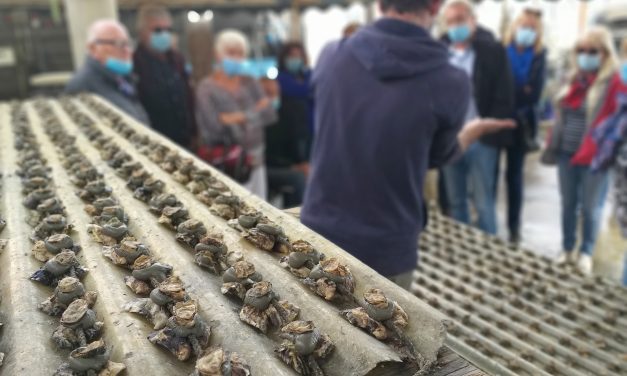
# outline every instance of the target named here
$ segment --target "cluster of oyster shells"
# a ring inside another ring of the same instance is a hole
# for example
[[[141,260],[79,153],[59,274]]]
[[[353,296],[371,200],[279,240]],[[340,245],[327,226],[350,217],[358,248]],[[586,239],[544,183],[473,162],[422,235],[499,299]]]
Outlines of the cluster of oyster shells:
[[[16,108],[13,114],[13,126],[15,137],[15,146],[20,156],[18,176],[21,177],[24,197],[23,205],[32,211],[28,221],[34,228],[30,238],[34,243],[32,250],[33,257],[44,264],[42,268],[34,273],[29,279],[55,288],[53,294],[43,302],[39,304],[38,308],[49,315],[60,316],[60,324],[52,334],[52,341],[60,348],[73,350],[66,361],[53,374],[61,376],[81,376],[106,370],[109,375],[116,375],[124,369],[124,365],[110,362],[106,345],[100,338],[103,324],[97,320],[93,306],[98,295],[94,292],[86,290],[80,280],[87,271],[81,267],[77,257],[80,248],[69,235],[73,227],[67,220],[64,206],[56,196],[54,186],[47,163],[40,153],[38,144],[29,124],[25,111]],[[50,109],[35,101],[35,108],[44,122],[49,123],[51,127],[60,126]],[[63,142],[61,135],[55,134],[49,137],[57,142]],[[93,353],[94,349],[105,349],[97,356]],[[81,349],[89,349],[86,353]]]
[[[103,189],[108,195],[98,197],[93,201],[86,200],[88,204],[86,211],[92,215],[93,222],[89,229],[95,239],[103,244],[102,254],[115,265],[130,270],[130,275],[125,276],[125,283],[136,295],[145,296],[128,302],[124,308],[129,312],[139,314],[148,318],[152,323],[155,331],[149,334],[148,338],[151,342],[167,349],[183,362],[193,356],[200,358],[208,346],[211,329],[197,313],[197,304],[187,293],[184,285],[180,278],[172,274],[172,267],[154,260],[148,247],[140,242],[130,233],[126,224],[128,220],[122,208],[111,194],[111,189]],[[175,204],[179,201],[175,197],[171,200],[162,193],[163,184],[151,178],[142,168],[138,167],[131,171],[128,176],[127,187],[134,191],[134,197],[162,211],[170,207],[168,203]],[[109,165],[113,167],[127,165],[130,157],[111,142],[105,139],[97,131],[91,131],[89,137],[101,140],[103,156],[107,156]],[[76,160],[87,160],[84,158],[71,158],[81,152],[75,149],[67,157]],[[66,167],[73,176],[78,173],[69,163]],[[115,203],[116,210],[108,210],[107,203]],[[66,106],[72,117],[77,117],[77,113]],[[118,170],[118,175],[122,176],[127,172]],[[84,119],[82,124],[93,124]],[[114,232],[121,227],[124,231]]]
[[[364,330],[379,340],[390,343],[392,347],[396,349],[404,360],[410,362],[416,362],[419,357],[412,343],[406,337],[402,332],[408,325],[408,316],[398,303],[387,298],[383,291],[375,288],[371,288],[364,292],[364,295],[359,307],[340,311],[340,315],[353,325],[358,327]]]
[[[202,202],[209,207],[211,213],[228,221],[229,225],[242,232],[242,237],[260,249],[284,255],[284,265],[315,292],[329,300],[344,299],[351,300],[354,289],[354,280],[348,268],[335,259],[325,260],[324,255],[313,248],[309,243],[302,241],[291,243],[280,226],[273,223],[261,213],[253,209],[231,192],[225,184],[214,177],[209,170],[197,167],[188,158],[184,158],[158,141],[151,142],[149,137],[138,134],[121,119],[103,106],[89,98],[85,98],[84,102],[101,116],[109,118],[117,132],[127,131],[131,142],[153,162],[172,175],[174,179],[183,184]],[[222,292],[242,300],[244,304],[240,313],[240,319],[265,333],[269,327],[281,328],[298,317],[299,308],[281,299],[273,292],[271,283],[262,280],[262,276],[256,271],[254,265],[240,258],[232,258],[232,262],[216,262],[216,258],[224,260],[225,250],[210,237],[202,237],[204,228],[195,219],[188,219],[177,226],[177,240],[189,246],[195,247],[197,263],[204,266],[208,264],[211,271],[217,274],[223,273],[223,281]],[[300,372],[312,368],[313,366],[302,367],[292,362],[287,362]],[[152,211],[160,208],[157,200],[150,205]],[[297,354],[292,350],[291,355]]]

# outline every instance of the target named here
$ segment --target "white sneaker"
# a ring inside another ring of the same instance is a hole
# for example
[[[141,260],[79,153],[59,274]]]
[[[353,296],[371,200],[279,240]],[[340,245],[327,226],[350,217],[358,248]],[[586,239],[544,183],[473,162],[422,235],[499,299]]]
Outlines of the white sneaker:
[[[576,252],[570,252],[562,251],[558,256],[555,261],[557,265],[562,266],[568,264],[574,264],[576,261]]]
[[[592,272],[593,263],[592,258],[590,255],[585,254],[581,254],[577,263],[577,267],[582,273],[586,275],[590,275]]]

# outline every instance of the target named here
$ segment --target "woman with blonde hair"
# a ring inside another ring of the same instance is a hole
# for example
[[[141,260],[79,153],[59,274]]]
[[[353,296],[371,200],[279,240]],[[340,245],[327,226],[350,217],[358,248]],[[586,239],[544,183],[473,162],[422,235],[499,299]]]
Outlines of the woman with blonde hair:
[[[558,95],[556,107],[556,121],[548,147],[543,156],[543,162],[557,165],[562,205],[562,219],[563,251],[556,261],[561,264],[569,263],[576,264],[580,271],[589,275],[592,269],[592,255],[599,228],[600,217],[608,188],[609,175],[607,171],[593,172],[590,166],[596,150],[595,144],[590,137],[590,132],[616,111],[617,95],[621,85],[620,78],[617,73],[618,62],[610,33],[606,28],[594,28],[583,34],[576,43],[572,57],[574,68],[568,82]],[[578,223],[578,219],[582,220],[579,256],[575,251]]]
[[[543,42],[543,31],[541,13],[532,9],[525,9],[513,22],[504,40],[515,82],[515,113],[513,117],[517,120],[517,127],[514,132],[514,142],[504,149],[507,156],[507,169],[506,174],[508,209],[508,225],[511,243],[516,243],[520,242],[520,232],[523,201],[524,173],[524,166],[526,153],[539,149],[536,139],[538,124],[537,109],[545,83],[546,59],[546,52]]]

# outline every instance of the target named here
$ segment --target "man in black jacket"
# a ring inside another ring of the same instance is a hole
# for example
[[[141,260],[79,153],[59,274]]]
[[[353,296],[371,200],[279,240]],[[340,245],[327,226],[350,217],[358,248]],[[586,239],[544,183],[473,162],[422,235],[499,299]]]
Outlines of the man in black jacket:
[[[472,4],[466,0],[451,0],[444,8],[442,14],[448,33],[442,38],[449,47],[451,63],[464,71],[470,76],[473,83],[473,93],[466,120],[480,117],[507,118],[511,116],[514,105],[514,87],[505,48],[493,39],[484,37],[485,31],[478,35],[478,28]],[[451,214],[455,219],[467,223],[471,222],[468,207],[469,192],[473,192],[471,199],[478,215],[478,228],[495,235],[497,231],[496,219],[495,174],[498,163],[499,148],[508,146],[512,141],[512,131],[506,130],[485,136],[471,146],[462,158],[455,163],[443,169],[444,178]]]
[[[181,146],[191,148],[196,135],[196,130],[193,106],[193,94],[190,86],[188,73],[185,68],[185,61],[182,55],[173,48],[173,39],[172,20],[167,8],[157,5],[144,5],[139,11],[137,24],[140,42],[134,53],[134,71],[138,78],[138,91],[139,97],[149,117],[153,128]]]

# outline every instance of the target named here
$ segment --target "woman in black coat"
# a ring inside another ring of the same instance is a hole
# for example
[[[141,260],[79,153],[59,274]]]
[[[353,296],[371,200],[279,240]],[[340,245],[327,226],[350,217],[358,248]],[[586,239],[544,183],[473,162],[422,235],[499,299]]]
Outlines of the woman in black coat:
[[[528,152],[538,150],[539,146],[536,140],[538,125],[537,109],[544,87],[546,63],[546,51],[542,42],[542,32],[541,13],[534,10],[525,10],[513,23],[507,36],[504,41],[506,46],[515,83],[515,106],[516,112],[514,116],[517,120],[518,125],[514,133],[514,139],[512,144],[504,149],[507,155],[507,169],[506,173],[508,208],[508,214],[507,218],[511,243],[516,243],[520,241],[521,220],[523,201],[524,171],[525,156]]]

